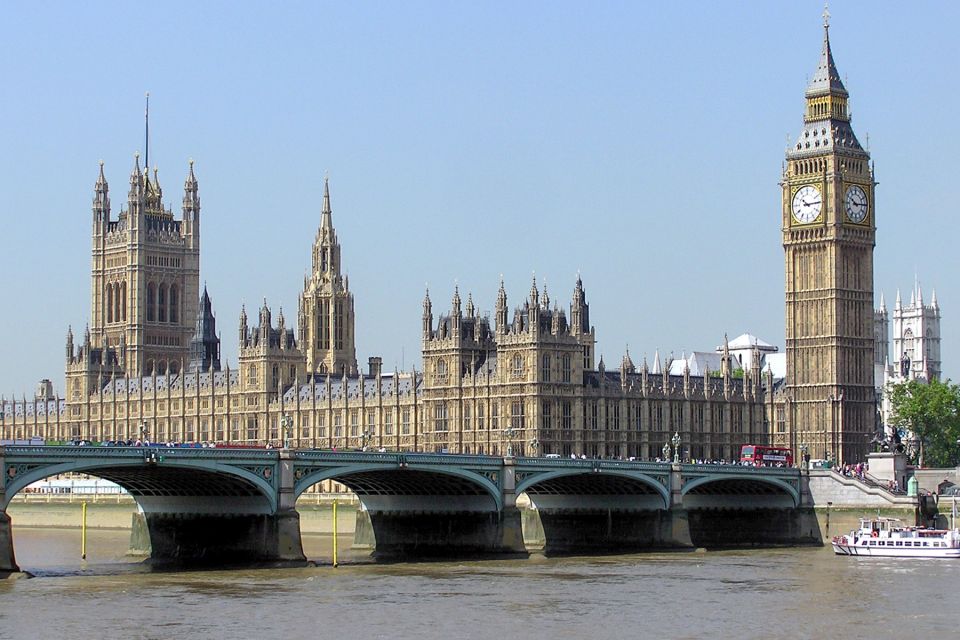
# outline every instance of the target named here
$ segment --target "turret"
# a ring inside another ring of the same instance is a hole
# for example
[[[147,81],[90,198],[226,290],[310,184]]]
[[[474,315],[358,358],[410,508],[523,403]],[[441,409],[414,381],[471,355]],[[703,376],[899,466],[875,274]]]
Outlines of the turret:
[[[68,330],[66,340],[66,360],[68,363],[71,362],[74,356],[74,339],[72,331],[72,326],[68,326]]]
[[[190,158],[188,175],[184,184],[184,192],[182,208],[182,217],[185,228],[187,234],[193,236],[193,241],[195,245],[198,241],[200,228],[199,224],[200,206],[200,201],[198,193],[198,183],[194,171],[194,161]]]
[[[502,276],[499,289],[496,306],[496,332],[499,334],[506,334],[508,323],[507,306],[507,297]]]
[[[423,338],[428,340],[431,336],[433,323],[432,304],[429,294],[429,289],[427,289],[423,303]]]
[[[110,211],[109,188],[104,173],[104,164],[102,159],[99,164],[99,174],[95,184],[95,191],[92,209],[95,228],[99,224],[108,222],[110,218]]]
[[[241,347],[246,346],[248,334],[248,319],[245,310],[245,305],[242,305],[239,324],[239,344]]]

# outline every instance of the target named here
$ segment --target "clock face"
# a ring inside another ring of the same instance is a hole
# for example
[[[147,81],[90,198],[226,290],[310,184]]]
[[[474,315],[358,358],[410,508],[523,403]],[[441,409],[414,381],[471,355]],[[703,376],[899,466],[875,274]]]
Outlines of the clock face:
[[[847,189],[844,201],[846,215],[850,221],[857,223],[863,222],[867,216],[868,210],[867,197],[865,192],[860,186],[854,185]]]
[[[794,197],[792,205],[792,210],[794,218],[801,223],[808,223],[812,222],[818,218],[820,214],[822,206],[822,200],[820,191],[814,186],[808,185],[799,189]]]

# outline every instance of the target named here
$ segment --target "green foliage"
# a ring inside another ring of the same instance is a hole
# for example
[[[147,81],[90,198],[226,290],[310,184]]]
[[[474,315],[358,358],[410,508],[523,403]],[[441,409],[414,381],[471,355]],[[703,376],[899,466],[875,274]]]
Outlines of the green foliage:
[[[731,379],[743,379],[744,375],[744,370],[741,368],[736,368],[731,371]],[[714,378],[722,378],[722,370],[713,370],[709,372],[710,376]]]
[[[949,380],[942,382],[935,380],[929,383],[912,380],[905,383],[890,386],[889,391],[892,410],[891,423],[894,427],[907,429],[920,439],[921,445],[917,462],[927,467],[955,467],[960,461],[960,387]]]

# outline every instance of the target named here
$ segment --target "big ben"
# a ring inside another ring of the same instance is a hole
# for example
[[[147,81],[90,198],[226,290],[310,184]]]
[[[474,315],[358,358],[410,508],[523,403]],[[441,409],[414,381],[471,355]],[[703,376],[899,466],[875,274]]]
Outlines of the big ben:
[[[874,427],[876,410],[873,374],[873,251],[875,244],[875,183],[869,153],[861,146],[851,126],[847,92],[834,63],[829,40],[829,16],[825,12],[823,48],[818,66],[807,88],[803,131],[787,153],[782,182],[782,238],[785,255],[786,345],[787,371],[784,411],[787,428],[773,434],[773,440],[799,450],[804,444],[812,457],[853,463],[864,459]]]

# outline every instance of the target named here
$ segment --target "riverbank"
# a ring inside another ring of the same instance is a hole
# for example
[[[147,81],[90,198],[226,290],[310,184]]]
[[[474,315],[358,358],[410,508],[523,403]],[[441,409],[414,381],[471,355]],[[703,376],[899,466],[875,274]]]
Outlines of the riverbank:
[[[72,501],[64,500],[57,501],[15,500],[7,508],[14,529],[25,528],[81,528],[83,501],[76,498]],[[137,506],[130,497],[119,502],[114,495],[106,499],[87,501],[87,528],[92,529],[117,530],[130,530]],[[333,533],[332,502],[311,500],[297,502],[297,509],[300,514],[300,525],[302,534],[329,534]],[[355,531],[357,503],[338,504],[338,516],[337,529],[340,534],[351,534]]]

